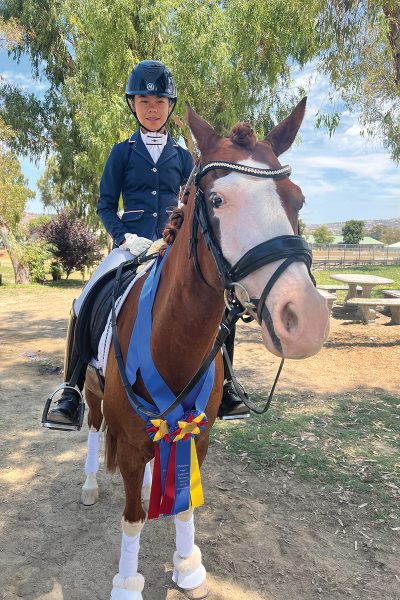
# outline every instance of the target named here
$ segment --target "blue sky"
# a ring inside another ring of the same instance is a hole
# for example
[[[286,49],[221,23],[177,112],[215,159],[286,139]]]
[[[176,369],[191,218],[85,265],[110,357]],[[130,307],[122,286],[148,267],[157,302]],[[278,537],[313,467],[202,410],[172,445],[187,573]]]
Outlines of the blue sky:
[[[356,116],[346,112],[337,130],[332,138],[322,131],[314,129],[315,114],[328,103],[329,83],[321,76],[317,75],[314,68],[310,66],[297,76],[296,81],[303,84],[309,90],[306,116],[300,131],[301,143],[293,146],[281,159],[282,164],[290,163],[293,170],[292,179],[300,185],[306,197],[306,204],[302,211],[301,217],[306,224],[328,223],[353,219],[382,219],[400,217],[400,169],[390,159],[388,154],[381,145],[360,136]],[[40,94],[46,87],[45,82],[34,81],[31,76],[29,60],[25,58],[17,65],[3,50],[0,54],[0,73],[5,80]],[[21,159],[21,166],[32,190],[37,191],[36,182],[43,172],[44,166],[43,161],[36,165],[25,159]],[[32,212],[41,212],[40,196],[38,192],[36,198],[29,202],[27,209]]]

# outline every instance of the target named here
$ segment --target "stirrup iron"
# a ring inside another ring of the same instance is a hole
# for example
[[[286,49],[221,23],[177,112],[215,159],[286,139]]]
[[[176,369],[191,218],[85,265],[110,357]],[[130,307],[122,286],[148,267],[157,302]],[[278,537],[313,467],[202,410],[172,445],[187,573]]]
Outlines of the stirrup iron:
[[[68,431],[79,431],[82,427],[85,409],[85,405],[82,393],[77,386],[70,385],[67,383],[63,383],[57,388],[47,400],[43,411],[41,423],[43,427],[59,430]],[[66,389],[71,389],[78,393],[80,398],[77,413],[77,421],[71,424],[63,423],[59,423],[48,420],[48,414],[53,401],[54,396],[61,391]]]

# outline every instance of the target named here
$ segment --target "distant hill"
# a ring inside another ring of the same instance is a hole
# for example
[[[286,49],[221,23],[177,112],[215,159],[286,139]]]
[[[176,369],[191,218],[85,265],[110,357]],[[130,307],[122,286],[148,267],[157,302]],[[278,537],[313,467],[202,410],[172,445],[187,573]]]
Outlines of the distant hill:
[[[365,221],[366,231],[370,231],[373,226],[380,225],[384,225],[385,227],[396,228],[400,228],[400,217],[399,218],[381,219],[373,220],[369,220],[359,219]],[[335,235],[340,235],[345,222],[337,222],[335,223],[326,223],[324,224],[331,233]],[[306,225],[307,233],[312,233],[316,229],[321,226],[321,224],[317,225],[313,224]]]

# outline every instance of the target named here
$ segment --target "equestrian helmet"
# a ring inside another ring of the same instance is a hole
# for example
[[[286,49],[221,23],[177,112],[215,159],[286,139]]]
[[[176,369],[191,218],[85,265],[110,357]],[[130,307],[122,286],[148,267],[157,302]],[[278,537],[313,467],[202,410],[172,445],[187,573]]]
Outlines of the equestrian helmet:
[[[177,93],[175,81],[173,75],[165,65],[159,61],[145,60],[137,64],[129,76],[125,91],[126,99],[130,108],[133,112],[130,100],[134,95],[153,95],[170,98],[175,105],[177,98]]]

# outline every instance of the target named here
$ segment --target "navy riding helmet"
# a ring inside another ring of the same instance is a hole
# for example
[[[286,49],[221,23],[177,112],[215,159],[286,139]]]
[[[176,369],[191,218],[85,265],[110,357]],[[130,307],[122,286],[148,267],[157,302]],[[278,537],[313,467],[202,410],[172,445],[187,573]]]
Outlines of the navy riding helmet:
[[[129,107],[136,118],[132,100],[135,95],[154,95],[169,98],[175,106],[177,98],[177,93],[175,81],[173,75],[165,65],[159,61],[145,60],[137,64],[129,76],[125,91],[125,96]]]

